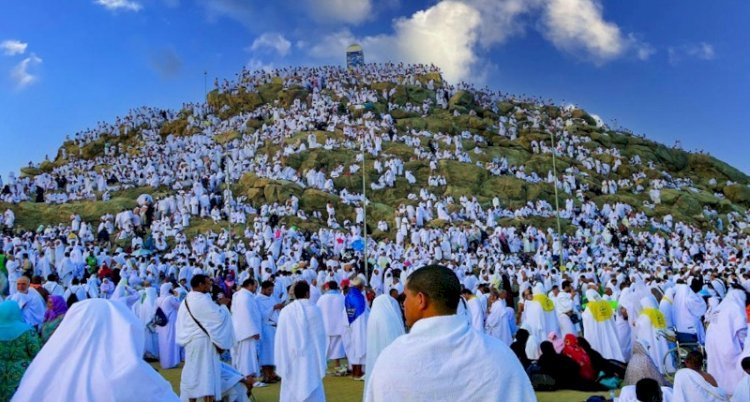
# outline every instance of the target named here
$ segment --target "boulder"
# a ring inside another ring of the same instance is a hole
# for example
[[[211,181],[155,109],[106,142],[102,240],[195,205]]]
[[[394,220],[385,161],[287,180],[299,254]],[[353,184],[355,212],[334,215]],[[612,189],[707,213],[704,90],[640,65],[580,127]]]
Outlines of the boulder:
[[[457,110],[459,113],[464,114],[476,108],[476,105],[473,94],[467,91],[459,90],[449,99],[449,110],[452,112]]]
[[[729,186],[724,186],[723,191],[724,195],[732,202],[741,204],[746,205],[750,204],[750,187],[744,185],[738,184],[734,184]]]

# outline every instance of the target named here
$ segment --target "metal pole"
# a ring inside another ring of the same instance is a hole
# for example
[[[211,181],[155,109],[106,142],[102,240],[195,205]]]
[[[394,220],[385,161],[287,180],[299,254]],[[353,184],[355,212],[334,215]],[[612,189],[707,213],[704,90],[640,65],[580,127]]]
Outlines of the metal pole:
[[[207,101],[207,93],[208,95],[207,88],[207,71],[204,70],[204,95],[206,98]]]
[[[365,143],[366,135],[363,131],[362,150],[362,177],[363,195],[362,193],[363,201],[363,245],[364,243],[363,254],[365,275],[369,284],[369,273],[367,257],[367,227],[366,223],[367,219],[367,209],[366,202],[367,204],[366,189],[366,167],[365,163],[366,155]]]
[[[561,239],[562,235],[559,211],[558,184],[558,177],[556,167],[556,149],[553,130],[550,130],[550,136],[552,144],[552,158],[553,166],[554,184],[555,206],[555,212],[556,218],[558,239],[558,243],[560,251],[560,264],[562,267],[563,259],[562,241]]]

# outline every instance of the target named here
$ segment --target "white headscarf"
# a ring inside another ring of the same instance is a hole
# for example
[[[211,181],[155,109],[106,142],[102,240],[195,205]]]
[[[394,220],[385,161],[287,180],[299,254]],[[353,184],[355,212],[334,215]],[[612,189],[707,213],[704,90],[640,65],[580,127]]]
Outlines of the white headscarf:
[[[398,337],[404,334],[405,330],[401,310],[396,300],[386,293],[375,298],[372,304],[367,324],[367,336],[366,367],[370,368],[366,373],[365,382],[369,380],[369,373],[374,366],[377,358],[384,349]]]
[[[73,304],[58,328],[28,368],[12,401],[34,401],[38,402],[77,401],[116,402],[147,400],[170,402],[178,402],[179,398],[173,392],[170,384],[142,359],[144,351],[144,326],[124,304],[100,299],[91,299]]]
[[[171,291],[173,287],[173,286],[170,282],[166,282],[160,286],[160,290],[159,294],[160,298],[166,297],[170,295],[171,295]]]
[[[545,294],[544,286],[543,283],[539,282],[537,282],[534,286],[532,290],[532,292],[534,295],[539,294]]]

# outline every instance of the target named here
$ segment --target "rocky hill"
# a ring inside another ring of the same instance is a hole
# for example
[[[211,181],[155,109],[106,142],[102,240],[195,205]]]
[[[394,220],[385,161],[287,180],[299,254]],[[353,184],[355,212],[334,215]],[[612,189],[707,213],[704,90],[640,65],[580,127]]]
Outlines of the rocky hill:
[[[475,197],[484,208],[492,205],[495,198],[509,212],[541,200],[555,206],[552,151],[555,155],[561,210],[571,198],[575,206],[592,199],[597,205],[624,203],[657,219],[667,215],[705,230],[716,230],[717,218],[726,223],[728,214],[745,214],[750,204],[750,179],[746,174],[709,155],[674,148],[605,125],[594,115],[580,108],[549,104],[476,90],[467,85],[452,86],[444,82],[439,72],[425,67],[400,72],[396,67],[368,66],[379,73],[328,68],[324,85],[317,81],[325,68],[242,73],[237,80],[219,85],[209,93],[205,105],[187,105],[179,111],[154,111],[148,122],[124,118],[87,136],[64,142],[55,159],[22,169],[22,175],[31,179],[69,175],[114,175],[118,163],[138,164],[146,173],[148,162],[167,152],[180,152],[168,146],[181,138],[198,138],[208,148],[220,150],[219,170],[232,164],[240,174],[229,176],[234,198],[243,197],[252,207],[285,202],[293,195],[299,199],[299,207],[310,215],[318,210],[324,216],[327,201],[337,206],[337,218],[353,220],[356,202],[344,202],[340,193],[362,194],[362,171],[351,172],[350,166],[357,165],[363,137],[371,147],[376,136],[382,138],[378,155],[367,154],[365,163],[369,221],[387,220],[392,229],[377,237],[393,236],[392,222],[399,205],[417,205],[420,188],[440,199],[456,200],[448,208],[451,213],[460,210],[459,197]],[[151,188],[147,180],[120,181],[107,202],[101,200],[102,192],[94,191],[95,200],[46,204],[29,201],[0,205],[16,212],[18,226],[35,229],[41,224],[68,222],[71,213],[79,213],[87,221],[97,221],[101,215],[136,206],[135,197],[145,192],[160,198],[179,191],[171,184]],[[383,178],[374,166],[399,158],[415,180],[397,174],[392,186],[371,188]],[[506,216],[498,218],[502,225],[531,224],[554,227],[554,219],[548,215]],[[332,179],[334,189],[304,185],[306,174],[312,168]],[[289,217],[281,220],[309,229],[325,224],[325,219]],[[194,219],[189,232],[231,225],[227,222]],[[287,180],[269,172],[274,165],[296,171],[298,180]],[[279,128],[281,119],[292,120],[302,115],[308,120]],[[429,186],[430,176],[444,178],[444,184]],[[655,186],[660,188],[656,203],[650,190]],[[435,219],[428,225],[445,226],[447,222]],[[617,191],[609,191],[613,181]],[[571,230],[566,220],[563,230]]]

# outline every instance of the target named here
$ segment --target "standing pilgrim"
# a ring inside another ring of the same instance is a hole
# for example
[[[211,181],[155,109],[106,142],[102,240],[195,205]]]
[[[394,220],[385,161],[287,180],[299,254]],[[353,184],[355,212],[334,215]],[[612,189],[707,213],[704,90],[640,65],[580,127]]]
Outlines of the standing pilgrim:
[[[276,334],[275,351],[277,371],[282,378],[279,400],[283,402],[308,402],[325,401],[325,394],[322,380],[326,373],[327,361],[326,357],[327,341],[320,309],[309,300],[310,292],[310,287],[305,281],[299,281],[293,287],[293,292],[296,300],[281,310]]]
[[[400,336],[405,333],[405,329],[401,309],[397,301],[389,295],[385,294],[377,297],[373,300],[372,307],[367,324],[367,341],[366,360],[365,389],[371,377],[372,370],[378,357],[383,350]]]
[[[354,277],[350,283],[351,286],[345,298],[345,312],[348,322],[343,338],[344,347],[347,355],[348,361],[352,368],[352,375],[354,378],[364,380],[363,366],[366,362],[367,340],[367,322],[369,314],[369,310],[366,300],[362,291],[364,287],[361,277]]]
[[[462,291],[462,297],[465,304],[465,312],[470,325],[476,330],[480,332],[484,332],[485,319],[483,310],[481,304],[481,298],[475,295],[468,289],[464,288]]]
[[[593,289],[586,290],[586,296],[588,303],[582,317],[584,338],[588,341],[592,348],[597,351],[606,359],[613,359],[622,362],[626,361],[619,343],[614,321],[614,312],[610,304],[606,301],[601,299],[600,295]]]
[[[665,357],[670,349],[667,340],[662,333],[667,327],[666,320],[663,314],[659,309],[656,300],[651,294],[639,300],[642,308],[635,326],[635,340],[642,343],[644,345],[648,345],[647,353],[656,366],[660,373],[674,372],[675,368],[671,358],[665,362]]]
[[[700,291],[702,286],[699,280],[694,279],[690,286],[684,283],[678,283],[675,287],[675,294],[673,308],[677,340],[681,343],[691,343],[702,342],[704,331],[702,320],[702,316],[707,312],[707,304],[696,292]]]
[[[507,307],[504,295],[494,290],[493,290],[490,296],[490,304],[491,302],[490,312],[487,318],[485,326],[487,334],[501,340],[509,347],[513,340],[513,330],[512,325],[516,322],[512,308]]]
[[[365,402],[432,401],[512,401],[516,402],[537,401],[528,376],[511,350],[500,341],[472,329],[466,319],[455,314],[460,299],[461,285],[455,273],[445,266],[431,265],[414,271],[408,278],[405,291],[406,298],[404,303],[406,323],[411,329],[409,333],[398,338],[382,351],[375,364],[365,392]],[[425,369],[439,366],[439,370]]]
[[[525,301],[524,306],[522,327],[528,330],[535,340],[540,343],[547,338],[550,333],[554,333],[560,336],[560,327],[555,306],[551,299],[546,295],[542,283],[537,283],[533,289],[533,299]]]
[[[244,281],[240,290],[233,295],[232,302],[232,318],[236,343],[232,351],[232,364],[245,378],[250,377],[256,377],[260,374],[260,370],[257,351],[258,342],[262,329],[262,325],[260,311],[255,298],[255,292],[257,288],[257,280],[250,278]]]
[[[320,308],[327,338],[328,338],[327,359],[334,361],[334,367],[339,366],[341,359],[346,357],[342,341],[342,336],[346,330],[347,324],[347,318],[341,313],[345,311],[345,297],[340,292],[336,281],[331,281],[327,283],[328,289],[319,299],[316,304]],[[337,369],[337,374],[344,375],[347,370],[346,366],[342,366]]]
[[[234,343],[234,336],[231,315],[225,305],[229,303],[230,299],[221,299],[217,302],[225,306],[218,305],[211,300],[210,292],[212,287],[212,282],[210,278],[201,274],[192,276],[191,283],[192,290],[187,296],[178,310],[177,321],[177,343],[185,347],[185,363],[182,373],[180,386],[181,398],[193,402],[202,397],[205,402],[212,402],[221,398],[221,368],[220,351],[231,348]]]
[[[574,309],[575,303],[573,297],[574,294],[570,282],[566,280],[562,282],[562,291],[557,296],[554,301],[558,315],[558,319],[560,327],[561,335],[563,337],[568,334],[572,334],[578,337],[578,331],[575,324],[573,322],[573,317],[578,318]]]
[[[158,342],[158,335],[153,325],[150,325],[154,318],[156,312],[158,295],[156,289],[152,287],[149,281],[144,281],[141,293],[140,301],[135,303],[132,307],[132,311],[141,321],[144,325],[145,331],[145,347],[144,351],[146,357],[157,358],[159,353]]]
[[[167,319],[166,325],[156,328],[159,346],[159,358],[162,369],[167,369],[172,368],[178,365],[182,359],[182,349],[176,342],[176,318],[180,303],[174,293],[172,284],[168,282],[161,285],[160,290],[160,296],[157,300],[157,308],[161,309]]]
[[[746,295],[743,289],[730,289],[725,298],[719,305],[717,314],[708,328],[706,336],[707,371],[716,378],[719,386],[729,394],[733,394],[736,387],[742,378],[743,372],[741,365],[743,350],[743,344],[748,342],[747,335],[748,329],[746,309]]]
[[[278,382],[279,378],[274,372],[275,359],[274,352],[274,346],[279,310],[284,306],[284,302],[279,302],[274,293],[274,282],[268,281],[261,282],[261,291],[256,300],[260,310],[262,325],[262,329],[260,337],[259,360],[263,374],[263,382],[268,383],[274,383]]]

